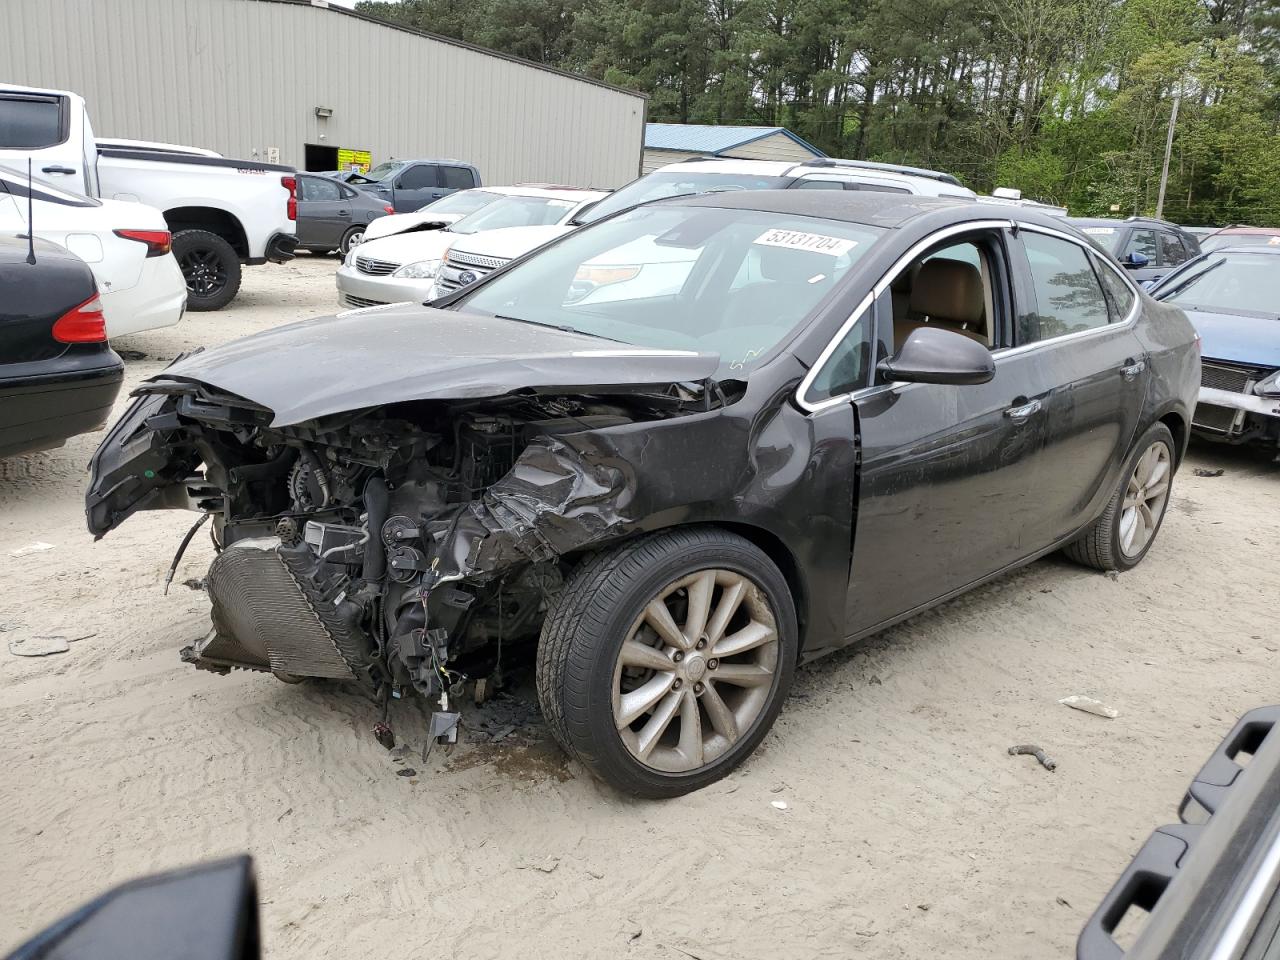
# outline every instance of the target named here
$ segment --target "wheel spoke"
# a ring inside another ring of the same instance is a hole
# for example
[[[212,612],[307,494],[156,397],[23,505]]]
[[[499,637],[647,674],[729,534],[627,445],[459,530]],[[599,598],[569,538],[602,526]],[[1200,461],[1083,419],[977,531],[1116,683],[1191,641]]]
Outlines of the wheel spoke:
[[[681,691],[672,690],[665,695],[649,719],[637,734],[637,752],[641,759],[646,759],[669,725],[686,698]]]
[[[1169,462],[1157,451],[1153,459],[1153,463],[1150,475],[1144,484],[1148,490],[1153,486],[1159,484],[1167,474],[1169,470]]]
[[[1150,447],[1142,456],[1137,465],[1135,472],[1140,485],[1145,486],[1149,480],[1151,468],[1151,461],[1154,451]]]
[[[1129,554],[1138,520],[1136,507],[1125,511],[1122,515],[1119,533],[1120,545],[1125,552]]]
[[[737,740],[739,734],[736,719],[734,715],[717,691],[714,683],[708,683],[705,687],[701,700],[713,728],[717,733],[723,736],[731,743]]]
[[[636,689],[621,695],[618,709],[615,714],[615,720],[618,730],[627,727],[642,715],[657,704],[669,691],[675,679],[674,674],[660,673]]]
[[[1165,494],[1168,490],[1169,486],[1167,481],[1158,481],[1151,486],[1147,487],[1144,493],[1144,500],[1148,503],[1157,499]]]
[[[636,640],[631,640],[624,643],[621,652],[621,659],[624,666],[647,668],[660,672],[671,672],[674,666],[671,660],[655,648]]]
[[[645,611],[645,620],[668,645],[683,649],[687,649],[689,645],[671,615],[663,598],[659,597],[649,603]]]
[[[723,664],[711,675],[714,682],[725,682],[744,687],[753,687],[760,686],[770,683],[773,675],[770,669],[754,664]]]
[[[739,579],[731,585],[722,589],[721,598],[709,623],[706,630],[710,645],[713,649],[720,640],[729,622],[740,605],[746,591],[746,583],[743,579]]]
[[[677,748],[691,770],[700,766],[704,763],[702,725],[698,699],[691,690],[686,689],[680,711],[680,730]]]
[[[689,646],[694,645],[701,637],[708,622],[712,598],[715,586],[715,571],[703,571],[687,589],[688,607],[683,633]]]
[[[777,635],[775,631],[771,626],[754,620],[744,628],[729,636],[722,639],[713,650],[714,655],[718,657],[727,657],[742,653],[775,640]]]

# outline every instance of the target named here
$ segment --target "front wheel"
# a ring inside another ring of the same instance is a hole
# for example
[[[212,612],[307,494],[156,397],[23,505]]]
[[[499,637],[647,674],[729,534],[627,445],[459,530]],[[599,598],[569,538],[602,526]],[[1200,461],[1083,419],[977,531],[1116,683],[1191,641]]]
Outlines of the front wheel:
[[[626,793],[649,798],[675,797],[719,780],[750,755],[772,726],[792,680],[799,646],[795,611],[786,581],[771,560],[753,544],[724,530],[701,528],[661,533],[612,548],[584,562],[571,577],[545,621],[538,649],[537,685],[541,707],[559,743],[595,775]]]
[[[191,311],[212,311],[221,309],[231,302],[237,294],[241,281],[241,267],[238,255],[227,239],[208,231],[194,229],[175,232],[172,242],[172,251],[186,281],[188,293],[187,304]]]
[[[1076,562],[1105,571],[1124,571],[1136,566],[1150,549],[1161,526],[1168,503],[1175,461],[1173,436],[1163,423],[1155,423],[1135,444],[1122,473],[1119,486],[1102,515],[1090,525],[1082,537],[1064,548],[1064,553]]]

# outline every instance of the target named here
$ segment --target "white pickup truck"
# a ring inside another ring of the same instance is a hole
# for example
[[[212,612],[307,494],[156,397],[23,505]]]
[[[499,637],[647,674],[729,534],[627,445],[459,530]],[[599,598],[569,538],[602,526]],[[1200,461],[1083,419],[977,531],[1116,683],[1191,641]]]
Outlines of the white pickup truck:
[[[230,302],[239,290],[242,265],[291,260],[296,244],[296,170],[288,166],[227,158],[200,148],[136,141],[95,139],[84,100],[76,93],[0,83],[0,165],[25,174],[30,157],[35,176],[91,197],[138,201],[160,209],[173,235],[173,252],[187,282],[189,310],[218,310]]]

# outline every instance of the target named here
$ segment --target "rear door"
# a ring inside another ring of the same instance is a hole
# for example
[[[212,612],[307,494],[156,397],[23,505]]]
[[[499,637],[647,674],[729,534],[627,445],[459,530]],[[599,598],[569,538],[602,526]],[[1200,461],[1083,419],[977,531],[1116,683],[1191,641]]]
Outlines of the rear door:
[[[297,229],[299,245],[320,248],[336,248],[351,219],[351,205],[343,196],[341,187],[337,182],[324,177],[298,176],[299,191]]]
[[[413,212],[443,195],[438,188],[438,171],[435,164],[415,163],[400,172],[396,179],[393,204],[397,212]]]
[[[82,131],[81,118],[73,116],[72,100],[64,95],[0,89],[0,160],[10,167],[25,172],[27,157],[32,158],[32,174],[51,182],[63,184],[69,189],[88,194],[94,193],[91,171],[87,171],[81,141]]]
[[[1149,376],[1146,352],[1133,330],[1139,298],[1117,268],[1069,235],[1024,223],[1012,248],[1016,256],[1020,309],[1011,346],[1000,358],[1022,356],[1036,364],[1053,387],[1045,405],[1045,468],[1035,479],[1038,508],[1027,515],[1031,538],[1045,546],[1069,536],[1095,517],[1113,494],[1140,417]]]
[[[995,378],[985,384],[963,385],[880,383],[855,393],[861,461],[853,554],[846,608],[849,635],[860,633],[966,586],[1019,560],[1041,545],[1026,536],[1028,519],[1036,508],[1035,478],[1044,441],[1045,403],[1051,385],[1033,358],[1016,355],[997,357]],[[942,239],[903,262],[878,283],[875,303],[876,357],[885,355],[904,339],[903,330],[922,324],[917,307],[925,298],[903,290],[901,280],[911,287],[933,258],[973,265],[980,272],[985,304],[982,320],[972,331],[986,331],[990,347],[998,353],[1014,307],[1004,221]]]
[[[463,166],[441,164],[438,168],[439,185],[433,196],[437,198],[459,190],[472,188],[478,185],[471,169]]]
[[[1188,259],[1188,253],[1179,234],[1171,230],[1159,230],[1156,235],[1160,253],[1160,269],[1156,275],[1150,278],[1154,281],[1159,279],[1171,272]]]

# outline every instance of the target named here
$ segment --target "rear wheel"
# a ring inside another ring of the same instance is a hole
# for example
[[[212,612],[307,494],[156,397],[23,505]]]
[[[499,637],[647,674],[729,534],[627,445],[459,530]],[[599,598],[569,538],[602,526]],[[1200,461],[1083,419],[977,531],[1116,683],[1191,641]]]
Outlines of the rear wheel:
[[[1103,514],[1092,524],[1081,538],[1064,548],[1064,554],[1077,562],[1105,571],[1129,570],[1140,562],[1152,545],[1162,523],[1168,503],[1175,460],[1172,434],[1164,424],[1158,423],[1150,428],[1135,445],[1125,466],[1119,486]]]
[[[238,255],[229,242],[222,237],[208,231],[194,229],[178,231],[174,236],[172,243],[173,253],[186,281],[188,293],[187,304],[192,311],[211,311],[223,308],[236,296],[241,282],[241,267]]]
[[[353,247],[358,245],[363,239],[365,227],[362,225],[349,228],[344,234],[340,241],[339,252],[344,258]]]
[[[544,624],[538,652],[538,692],[543,711],[559,743],[601,779],[628,793],[653,798],[678,796],[719,780],[750,755],[772,726],[793,676],[798,643],[795,611],[785,579],[765,554],[748,541],[720,529],[692,529],[659,534],[619,546],[585,561],[570,579]]]

